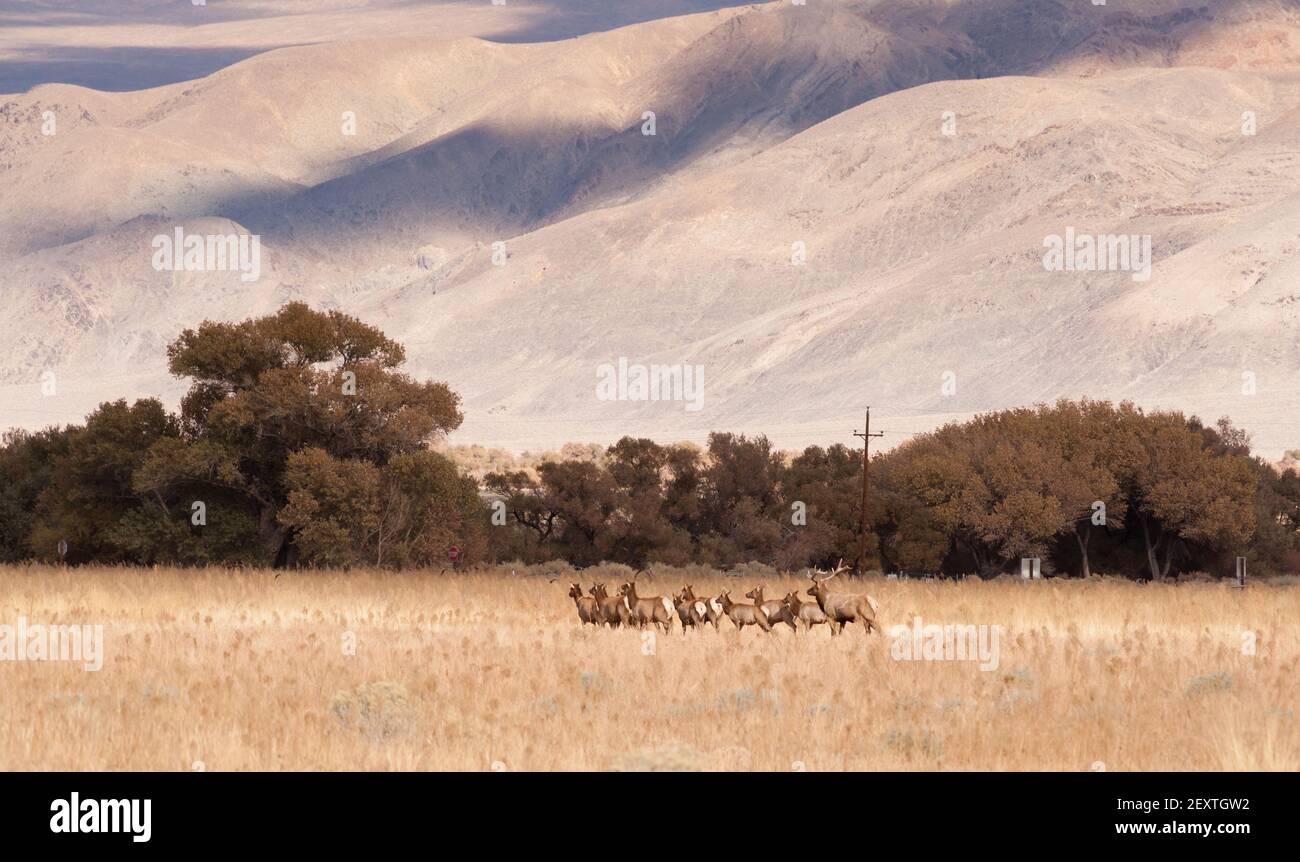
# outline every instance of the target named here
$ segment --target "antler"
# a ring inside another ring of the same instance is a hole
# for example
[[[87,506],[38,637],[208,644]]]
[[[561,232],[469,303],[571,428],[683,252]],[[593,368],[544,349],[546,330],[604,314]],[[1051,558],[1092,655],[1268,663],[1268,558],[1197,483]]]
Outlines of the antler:
[[[811,580],[815,583],[820,583],[831,579],[850,569],[850,567],[843,564],[843,558],[840,558],[836,568],[824,578],[819,579],[815,576],[821,570],[814,570],[810,575]]]

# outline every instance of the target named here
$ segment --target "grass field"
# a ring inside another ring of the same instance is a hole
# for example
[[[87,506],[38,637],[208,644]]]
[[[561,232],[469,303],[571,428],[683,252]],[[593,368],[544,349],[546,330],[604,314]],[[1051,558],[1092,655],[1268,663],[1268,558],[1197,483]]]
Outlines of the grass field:
[[[833,640],[824,626],[805,633],[721,630],[660,635],[580,627],[566,582],[493,571],[474,574],[264,572],[0,567],[0,623],[103,625],[103,669],[88,672],[75,662],[0,661],[0,769],[139,770],[533,770],[688,769],[1300,770],[1300,591],[1292,587],[1134,584],[1115,580],[904,582],[876,579],[854,585],[878,598],[885,633],[868,637],[855,625]],[[975,661],[900,661],[889,628],[920,616],[925,623],[1001,626],[997,669],[981,670]],[[692,576],[698,594],[727,587],[738,601],[752,580]],[[641,580],[641,594],[675,592],[683,576],[669,572]],[[768,598],[800,585],[794,579],[766,584]]]

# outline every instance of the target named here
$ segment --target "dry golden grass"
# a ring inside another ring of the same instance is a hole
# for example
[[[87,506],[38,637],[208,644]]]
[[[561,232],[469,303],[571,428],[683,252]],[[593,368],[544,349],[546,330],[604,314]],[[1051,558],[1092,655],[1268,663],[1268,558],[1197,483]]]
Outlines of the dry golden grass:
[[[1118,581],[868,582],[886,628],[919,615],[927,622],[1003,625],[999,669],[985,673],[971,663],[894,660],[889,636],[866,637],[854,626],[833,641],[824,627],[807,634],[722,630],[643,638],[642,632],[581,629],[564,583],[497,572],[466,575],[248,572],[19,567],[0,569],[0,623],[103,624],[105,635],[104,669],[90,673],[69,662],[1,662],[0,768],[157,770],[268,770],[945,769],[1044,770],[1187,770],[1300,770],[1300,726],[1297,722],[1300,591],[1260,585],[1241,591],[1217,585],[1141,586]],[[751,583],[717,577],[692,579],[699,593],[728,586],[737,598]],[[643,581],[642,593],[676,590],[681,579],[670,574]],[[1245,654],[1243,632],[1255,632],[1255,655]],[[345,654],[347,632],[356,635],[355,655]]]

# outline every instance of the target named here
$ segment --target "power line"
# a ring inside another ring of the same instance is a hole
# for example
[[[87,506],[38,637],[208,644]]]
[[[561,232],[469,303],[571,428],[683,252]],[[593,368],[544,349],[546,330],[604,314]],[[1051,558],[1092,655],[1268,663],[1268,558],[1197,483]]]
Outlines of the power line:
[[[872,437],[884,437],[884,432],[878,432],[874,434],[870,432],[870,406],[866,410],[864,428],[863,432],[853,431],[854,436],[860,437],[864,440],[861,521],[861,528],[859,544],[859,553],[855,571],[859,576],[865,572],[866,560],[866,549],[868,530],[869,477],[869,442]]]

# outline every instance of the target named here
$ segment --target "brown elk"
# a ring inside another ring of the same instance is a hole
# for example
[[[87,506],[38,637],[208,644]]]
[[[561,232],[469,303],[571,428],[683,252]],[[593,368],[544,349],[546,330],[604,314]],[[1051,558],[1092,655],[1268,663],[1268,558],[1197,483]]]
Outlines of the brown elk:
[[[610,627],[625,626],[630,625],[631,619],[630,609],[625,598],[621,596],[609,597],[604,583],[594,583],[589,591],[597,603],[600,613],[601,621]]]
[[[576,583],[571,583],[568,595],[574,599],[579,618],[583,624],[599,625],[604,619],[597,598],[584,596],[580,584]]]
[[[632,619],[639,627],[644,627],[648,622],[665,631],[670,631],[675,610],[672,603],[667,597],[657,596],[641,597],[637,595],[634,581],[628,581],[621,586],[619,595],[626,599],[626,603]]]
[[[725,614],[721,605],[716,598],[707,596],[699,599],[694,592],[692,585],[686,584],[683,589],[683,595],[690,600],[700,602],[703,606],[703,618],[712,624],[717,631],[721,620]]]
[[[765,632],[771,632],[771,625],[761,609],[753,605],[736,603],[730,599],[728,590],[724,590],[718,595],[718,600],[727,616],[732,620],[739,632],[747,625],[757,625]]]
[[[841,633],[848,623],[858,621],[862,623],[867,634],[880,629],[875,620],[878,604],[872,597],[865,595],[831,593],[825,583],[849,569],[841,564],[825,578],[818,580],[816,570],[809,575],[813,585],[805,592],[817,600],[817,604],[827,618],[833,634]]]
[[[706,610],[704,603],[696,599],[690,598],[684,586],[682,591],[674,595],[673,599],[677,614],[682,625],[683,635],[688,627],[696,627],[702,625],[706,620],[705,614]]]
[[[785,596],[783,601],[794,618],[804,624],[806,630],[810,630],[813,625],[828,624],[828,619],[820,608],[817,602],[805,602],[800,599],[797,591],[792,591]]]
[[[797,632],[797,625],[794,615],[786,606],[784,600],[764,600],[762,585],[756,587],[746,594],[747,598],[753,599],[756,607],[760,608],[770,623],[774,625],[780,622],[786,623],[792,630]]]

